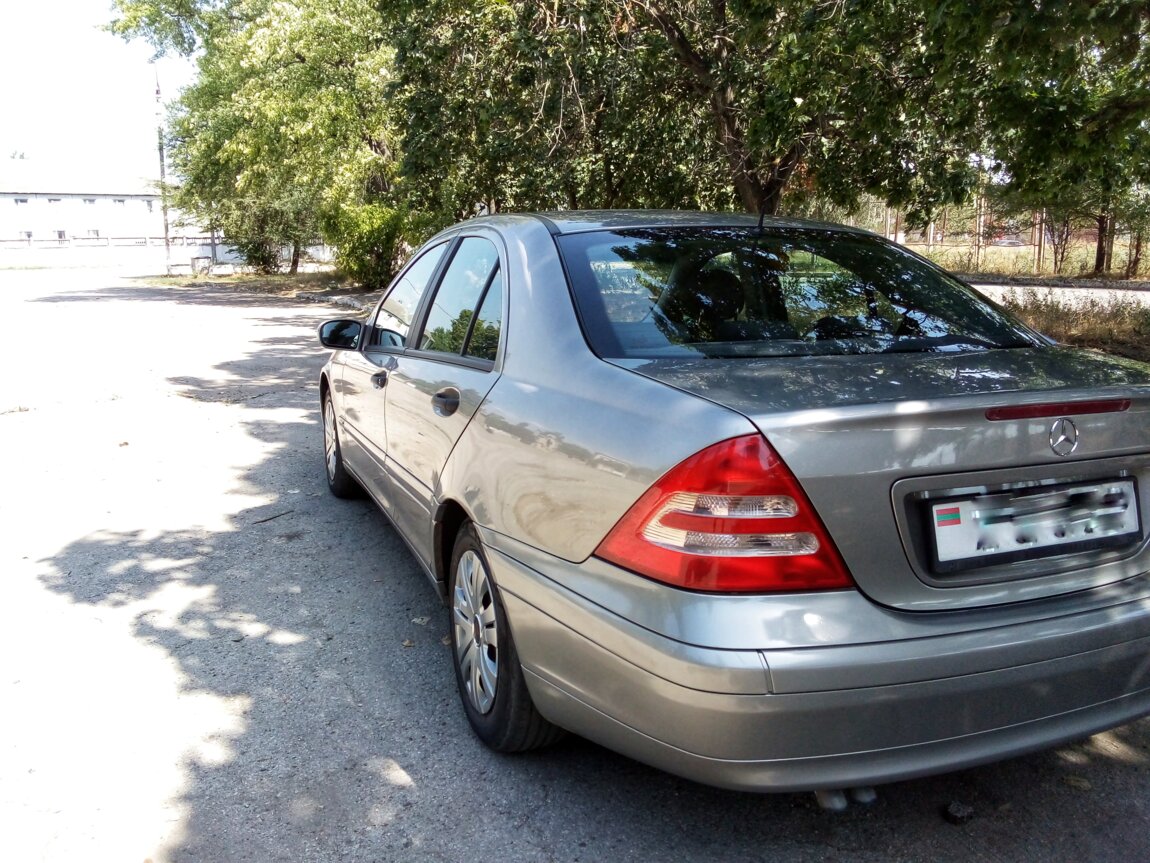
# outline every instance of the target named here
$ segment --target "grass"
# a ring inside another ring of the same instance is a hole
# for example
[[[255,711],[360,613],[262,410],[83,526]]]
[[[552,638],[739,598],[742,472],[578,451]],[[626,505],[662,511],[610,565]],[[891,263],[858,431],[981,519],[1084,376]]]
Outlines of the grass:
[[[1055,289],[1022,288],[1009,291],[1003,298],[1003,305],[1035,329],[1063,343],[1096,349],[1150,363],[1150,307],[1131,297],[1093,296],[1070,299]]]
[[[160,283],[174,283],[184,286],[202,286],[207,285],[227,287],[249,292],[291,296],[301,293],[352,292],[360,289],[356,283],[333,271],[321,271],[293,274],[272,274],[238,273],[231,275],[212,275],[192,276],[188,275],[149,277],[149,281]]]

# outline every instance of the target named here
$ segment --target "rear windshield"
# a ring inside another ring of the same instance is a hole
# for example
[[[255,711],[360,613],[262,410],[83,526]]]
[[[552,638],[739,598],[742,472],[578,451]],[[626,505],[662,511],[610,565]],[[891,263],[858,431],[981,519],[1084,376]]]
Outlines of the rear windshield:
[[[588,338],[599,356],[616,358],[801,356],[909,351],[974,351],[1044,344],[1038,336],[943,271],[892,244],[867,236],[815,230],[757,231],[753,229],[659,228],[592,232],[560,236],[558,241]]]

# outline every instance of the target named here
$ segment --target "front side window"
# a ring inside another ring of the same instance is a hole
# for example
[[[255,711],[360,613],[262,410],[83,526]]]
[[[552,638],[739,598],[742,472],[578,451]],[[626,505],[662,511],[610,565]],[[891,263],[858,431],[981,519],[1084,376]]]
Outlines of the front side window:
[[[558,239],[587,337],[598,354],[614,358],[795,356],[912,351],[971,351],[1041,345],[1042,339],[938,268],[892,245],[866,235],[818,229],[779,229],[760,233],[753,229],[719,228],[657,228],[571,234]]]
[[[391,288],[377,313],[370,330],[367,349],[400,349],[404,348],[417,306],[447,247],[447,243],[441,243],[425,252],[414,262],[407,269]]]
[[[445,272],[430,308],[419,345],[422,350],[494,360],[498,342],[502,304],[501,282],[497,249],[490,241],[476,236],[463,239]]]

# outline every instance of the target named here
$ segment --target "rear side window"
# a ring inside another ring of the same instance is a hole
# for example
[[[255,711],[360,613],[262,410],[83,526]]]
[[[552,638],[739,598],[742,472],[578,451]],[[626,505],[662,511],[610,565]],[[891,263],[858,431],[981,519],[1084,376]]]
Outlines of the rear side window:
[[[464,352],[465,355],[474,358],[495,361],[501,327],[502,307],[502,284],[497,267],[478,313]]]
[[[501,277],[497,250],[489,240],[477,237],[467,237],[461,241],[441,280],[430,307],[419,344],[421,350],[487,360],[495,360],[501,323],[502,305]]]
[[[875,237],[827,230],[785,229],[761,234],[752,229],[696,228],[664,228],[562,235],[558,240],[589,341],[600,356],[621,358],[794,356],[909,351],[968,351],[1041,345],[1040,337],[931,264]]]

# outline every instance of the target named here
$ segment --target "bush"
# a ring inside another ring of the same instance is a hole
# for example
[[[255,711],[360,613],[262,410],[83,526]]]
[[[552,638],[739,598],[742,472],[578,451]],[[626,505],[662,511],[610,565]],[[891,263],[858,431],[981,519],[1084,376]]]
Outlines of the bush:
[[[336,250],[336,265],[343,274],[369,289],[375,289],[387,284],[396,270],[406,249],[405,235],[408,225],[407,212],[375,203],[339,207],[327,214],[322,223],[325,238]]]
[[[264,274],[272,274],[280,271],[281,261],[280,248],[279,244],[267,239],[243,237],[230,241],[243,258],[245,263],[257,272]]]

